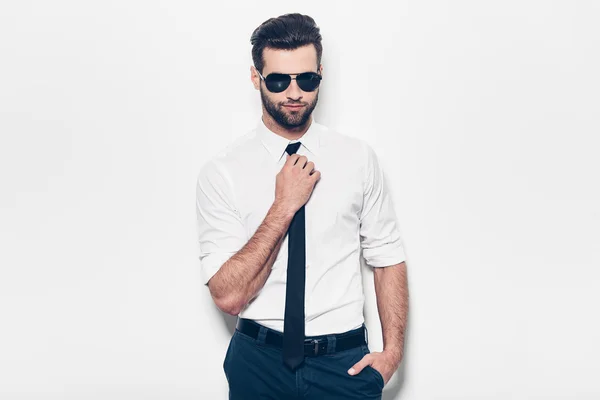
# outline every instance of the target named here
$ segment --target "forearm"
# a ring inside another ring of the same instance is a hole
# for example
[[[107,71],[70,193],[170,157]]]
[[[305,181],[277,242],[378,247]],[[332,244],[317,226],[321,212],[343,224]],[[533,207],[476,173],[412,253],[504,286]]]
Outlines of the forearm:
[[[270,274],[272,267],[275,261],[280,250],[281,245],[285,236],[285,232],[280,238],[276,245],[274,250],[271,253],[266,263],[264,268],[262,268],[256,276],[252,279],[248,285],[246,295],[244,298],[248,300],[242,302],[242,308],[254,298],[259,292],[264,285],[267,279]]]
[[[273,264],[293,216],[288,210],[275,202],[269,210],[263,221],[254,234],[242,248],[221,266],[219,270],[211,279],[210,285],[212,296],[221,310],[236,316],[241,310],[261,289],[270,273]]]
[[[404,350],[404,341],[409,305],[409,300],[407,278],[406,263],[402,262],[388,267],[378,267],[374,268],[374,279],[378,310],[382,327],[383,343],[383,351],[392,355],[398,365],[402,361]]]

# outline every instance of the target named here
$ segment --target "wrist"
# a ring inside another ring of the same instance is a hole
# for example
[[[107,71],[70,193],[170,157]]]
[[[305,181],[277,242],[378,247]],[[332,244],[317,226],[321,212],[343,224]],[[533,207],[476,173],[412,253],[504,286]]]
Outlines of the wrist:
[[[382,353],[386,355],[387,357],[397,365],[401,363],[403,356],[403,349],[398,347],[388,347],[383,349]]]
[[[290,220],[294,217],[295,213],[295,211],[285,204],[279,201],[275,201],[273,204],[272,208],[277,212],[277,214],[289,220]]]

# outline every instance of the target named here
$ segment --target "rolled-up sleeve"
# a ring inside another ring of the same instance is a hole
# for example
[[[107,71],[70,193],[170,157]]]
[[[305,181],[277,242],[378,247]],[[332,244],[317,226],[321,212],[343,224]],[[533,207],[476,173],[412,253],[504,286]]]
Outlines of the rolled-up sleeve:
[[[364,183],[364,198],[360,216],[360,239],[363,256],[370,267],[383,267],[405,262],[405,255],[392,198],[389,191],[385,175],[379,163],[377,155],[368,143],[363,142],[366,155]]]
[[[235,207],[232,187],[220,165],[214,160],[209,160],[201,169],[197,177],[196,198],[197,230],[200,253],[199,258],[203,282],[206,286],[209,280],[216,274],[221,266],[232,256],[244,246],[247,241],[245,228],[238,211]]]

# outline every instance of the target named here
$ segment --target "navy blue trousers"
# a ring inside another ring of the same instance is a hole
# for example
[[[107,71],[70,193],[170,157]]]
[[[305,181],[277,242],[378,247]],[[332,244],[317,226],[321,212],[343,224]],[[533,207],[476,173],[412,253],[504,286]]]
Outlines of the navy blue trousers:
[[[380,373],[369,365],[358,374],[352,375],[347,374],[348,369],[370,352],[368,344],[342,351],[305,358],[304,362],[293,372],[284,365],[282,359],[282,350],[263,342],[269,328],[262,326],[256,340],[236,329],[230,341],[224,361],[223,367],[229,386],[229,399],[238,400],[283,400],[325,400],[347,400],[358,399],[381,400],[384,382]]]

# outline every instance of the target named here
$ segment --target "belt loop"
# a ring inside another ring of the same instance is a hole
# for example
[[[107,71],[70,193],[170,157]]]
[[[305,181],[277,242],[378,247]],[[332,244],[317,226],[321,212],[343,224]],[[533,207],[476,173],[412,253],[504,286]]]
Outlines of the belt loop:
[[[263,344],[265,344],[267,332],[268,328],[264,326],[260,325],[258,334],[257,339],[258,343]]]
[[[335,335],[327,335],[327,350],[326,354],[334,353],[336,350],[336,340],[337,340]]]
[[[368,331],[365,323],[363,323],[364,330],[365,336],[365,341],[368,347]]]

